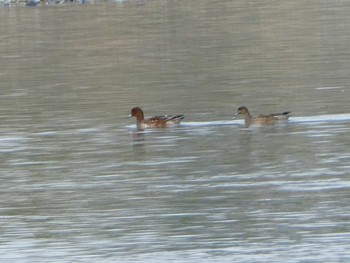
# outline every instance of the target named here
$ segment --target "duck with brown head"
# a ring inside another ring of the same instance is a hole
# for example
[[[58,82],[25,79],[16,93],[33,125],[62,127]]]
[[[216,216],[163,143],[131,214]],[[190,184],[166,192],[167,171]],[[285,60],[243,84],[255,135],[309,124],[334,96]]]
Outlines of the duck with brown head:
[[[256,117],[252,117],[247,107],[243,106],[240,106],[237,111],[237,114],[234,116],[241,116],[244,118],[245,122],[245,127],[248,127],[253,124],[264,125],[274,125],[276,122],[281,121],[287,121],[291,114],[291,112],[287,112],[272,114],[266,114],[260,115]]]
[[[184,117],[184,115],[174,115],[170,116],[166,115],[162,116],[155,116],[150,118],[144,119],[144,114],[141,108],[139,107],[135,107],[131,110],[131,115],[130,113],[129,117],[136,117],[136,122],[138,131],[139,130],[143,130],[147,128],[162,128],[176,126],[174,125],[180,124],[181,121]]]

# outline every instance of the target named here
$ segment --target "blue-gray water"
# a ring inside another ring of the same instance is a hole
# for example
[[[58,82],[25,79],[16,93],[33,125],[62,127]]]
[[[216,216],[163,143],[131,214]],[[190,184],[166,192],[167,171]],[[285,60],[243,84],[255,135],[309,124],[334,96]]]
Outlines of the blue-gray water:
[[[348,262],[350,258],[350,111],[349,107],[350,63],[349,39],[350,7],[346,1],[183,1],[127,1],[113,4],[42,6],[33,8],[19,7],[0,7],[0,262],[296,262]],[[126,119],[133,105],[142,107],[147,116],[162,114],[186,114],[183,124],[175,128],[136,132],[134,119]],[[253,115],[288,110],[294,112],[289,123],[270,127],[243,127],[242,120],[233,120],[237,106],[248,105]]]

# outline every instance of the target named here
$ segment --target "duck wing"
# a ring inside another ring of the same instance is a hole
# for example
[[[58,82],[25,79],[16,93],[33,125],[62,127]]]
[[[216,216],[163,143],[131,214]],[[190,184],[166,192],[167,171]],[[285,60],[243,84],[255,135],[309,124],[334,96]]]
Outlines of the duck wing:
[[[277,120],[286,120],[291,116],[291,112],[287,111],[286,112],[278,113],[274,113],[269,115],[273,117]]]
[[[177,120],[182,120],[184,117],[184,115],[165,115],[161,116],[155,116],[148,119],[151,121],[165,121],[165,122]]]

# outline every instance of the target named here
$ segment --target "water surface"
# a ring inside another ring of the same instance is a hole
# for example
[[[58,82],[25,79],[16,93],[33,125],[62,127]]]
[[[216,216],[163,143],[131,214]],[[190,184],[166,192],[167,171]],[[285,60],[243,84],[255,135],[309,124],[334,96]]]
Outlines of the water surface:
[[[7,262],[282,262],[347,262],[350,258],[350,216],[349,173],[350,169],[349,50],[349,8],[345,1],[300,1],[291,2],[269,1],[201,1],[197,3],[178,1],[128,1],[112,4],[43,6],[34,8],[18,7],[0,8],[0,102],[0,187],[0,259]],[[136,132],[134,119],[126,119],[132,106],[142,106],[147,116],[162,114],[186,114],[183,124],[175,128]],[[288,123],[273,126],[244,128],[242,120],[231,119],[240,105],[248,106],[253,114],[291,110],[293,115]]]

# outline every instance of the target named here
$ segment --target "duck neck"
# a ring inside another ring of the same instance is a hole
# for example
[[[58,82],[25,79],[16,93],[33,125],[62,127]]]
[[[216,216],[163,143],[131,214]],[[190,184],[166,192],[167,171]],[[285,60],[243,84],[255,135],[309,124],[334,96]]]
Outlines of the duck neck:
[[[249,127],[250,126],[252,121],[252,117],[249,112],[248,110],[244,115],[245,125],[245,127]]]
[[[143,130],[144,115],[143,112],[138,112],[135,117],[136,117],[137,129],[139,130]]]
[[[144,118],[144,116],[143,112],[138,112],[135,117],[136,117],[137,121],[137,123],[139,123],[143,122]]]

